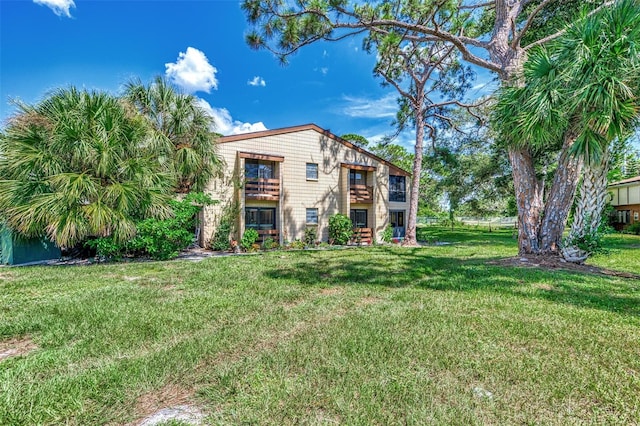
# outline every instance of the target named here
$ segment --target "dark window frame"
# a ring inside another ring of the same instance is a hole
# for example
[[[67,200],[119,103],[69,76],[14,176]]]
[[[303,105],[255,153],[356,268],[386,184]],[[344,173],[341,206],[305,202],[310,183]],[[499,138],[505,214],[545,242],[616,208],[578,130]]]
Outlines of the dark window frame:
[[[317,181],[319,177],[319,170],[318,163],[306,163],[306,180],[315,181]],[[315,177],[309,175],[309,166],[315,166]]]
[[[350,185],[365,185],[366,187],[367,177],[367,173],[366,171],[350,169],[349,175],[349,179]],[[357,179],[355,175],[361,175],[362,177],[361,179]]]
[[[276,209],[271,207],[245,207],[245,229],[266,230],[277,230]],[[271,212],[273,220],[270,222],[261,223],[262,216],[261,213],[267,211]],[[253,223],[249,220],[249,216],[251,212],[255,212],[256,214],[257,223]],[[270,225],[272,227],[266,227]]]
[[[406,177],[397,175],[389,175],[389,201],[396,202],[406,202]]]
[[[350,218],[352,223],[352,227],[355,228],[368,228],[368,210],[366,209],[351,209],[350,212]],[[358,215],[364,213],[364,226],[359,226],[358,223]]]
[[[274,161],[270,161],[251,159],[245,159],[245,179],[259,179],[261,178],[272,179],[278,178],[276,176],[276,166]],[[264,174],[264,170],[270,170],[270,176],[265,178]],[[250,177],[249,169],[255,167],[255,173],[251,173]]]

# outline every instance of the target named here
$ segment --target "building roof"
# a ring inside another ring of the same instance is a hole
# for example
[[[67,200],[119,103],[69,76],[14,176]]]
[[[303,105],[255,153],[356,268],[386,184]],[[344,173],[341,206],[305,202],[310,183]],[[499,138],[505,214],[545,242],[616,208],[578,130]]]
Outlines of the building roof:
[[[616,182],[610,184],[609,187],[623,185],[638,182],[640,183],[640,175],[634,177],[623,180]]]
[[[380,163],[387,165],[393,173],[406,176],[411,176],[411,174],[398,166],[336,135],[327,130],[323,129],[315,124],[307,124],[282,128],[234,135],[220,137],[217,143],[227,143],[262,137],[274,136],[308,130],[314,130],[336,141],[341,143],[347,147],[353,149],[374,159]]]

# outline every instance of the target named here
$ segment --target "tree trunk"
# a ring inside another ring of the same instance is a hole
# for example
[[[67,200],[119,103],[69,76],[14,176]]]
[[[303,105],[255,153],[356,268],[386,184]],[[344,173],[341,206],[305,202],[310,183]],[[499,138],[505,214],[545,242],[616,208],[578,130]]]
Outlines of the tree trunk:
[[[424,123],[422,119],[422,112],[420,108],[416,112],[416,135],[415,154],[413,166],[413,174],[411,182],[410,205],[405,236],[403,243],[404,246],[417,246],[417,214],[419,197],[420,177],[422,172],[423,150],[424,128]]]
[[[542,193],[543,189],[536,175],[532,156],[530,151],[526,148],[513,148],[509,150],[509,158],[512,165],[512,174],[514,182],[518,212],[518,232],[519,254],[538,254],[540,250],[538,238],[540,227],[540,220],[543,207]]]
[[[582,167],[582,158],[570,154],[570,149],[576,139],[575,132],[568,130],[564,136],[563,146],[558,161],[558,165],[549,194],[546,200],[539,239],[540,243],[540,253],[546,253],[559,254],[567,218],[574,198]]]
[[[609,164],[608,150],[604,150],[603,157],[600,162],[587,164],[584,169],[582,184],[577,202],[569,238],[571,240],[579,239],[589,235],[594,235],[597,231],[602,219],[602,214],[606,205],[608,196],[607,189],[607,176]]]

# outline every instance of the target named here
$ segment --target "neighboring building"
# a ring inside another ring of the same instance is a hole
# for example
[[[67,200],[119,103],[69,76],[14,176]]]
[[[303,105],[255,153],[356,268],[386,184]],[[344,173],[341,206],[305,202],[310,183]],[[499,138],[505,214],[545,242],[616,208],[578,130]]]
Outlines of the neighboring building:
[[[270,237],[281,243],[303,238],[306,227],[317,227],[318,240],[327,241],[329,216],[338,213],[348,215],[364,241],[380,240],[383,232],[389,223],[394,225],[394,237],[403,237],[409,208],[409,195],[410,173],[313,124],[221,137],[217,149],[218,156],[226,163],[223,176],[212,180],[206,191],[218,204],[204,208],[201,244],[208,245],[223,217],[234,224],[236,230],[234,238],[239,239],[247,228],[255,228],[262,238]]]
[[[616,223],[616,228],[621,229],[636,222],[640,222],[640,176],[634,177],[610,184],[608,189],[612,196],[611,204],[616,208],[617,215],[614,219]]]

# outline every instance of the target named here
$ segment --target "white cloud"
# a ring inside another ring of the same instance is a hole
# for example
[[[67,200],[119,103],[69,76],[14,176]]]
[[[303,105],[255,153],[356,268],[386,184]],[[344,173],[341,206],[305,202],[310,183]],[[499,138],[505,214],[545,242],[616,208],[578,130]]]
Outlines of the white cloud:
[[[215,127],[213,130],[226,136],[231,135],[267,130],[265,126],[262,122],[252,123],[241,122],[232,118],[230,112],[225,108],[213,108],[208,102],[203,99],[199,99],[200,106],[212,116],[215,123]]]
[[[65,16],[71,18],[70,8],[75,8],[75,4],[73,0],[33,0],[34,3],[37,4],[49,7],[57,16]]]
[[[203,52],[193,47],[188,47],[185,53],[180,52],[176,63],[169,63],[165,64],[166,69],[165,73],[168,79],[189,93],[200,91],[210,93],[211,89],[217,89],[218,83],[216,77],[217,69],[211,65]]]
[[[394,93],[390,93],[379,99],[371,99],[362,97],[342,96],[347,105],[342,108],[341,112],[351,117],[366,118],[391,118],[395,117],[398,107],[396,99],[397,95]]]
[[[251,86],[259,86],[264,87],[266,86],[266,82],[265,81],[262,77],[258,76],[255,76],[253,79],[248,81],[247,84]]]

